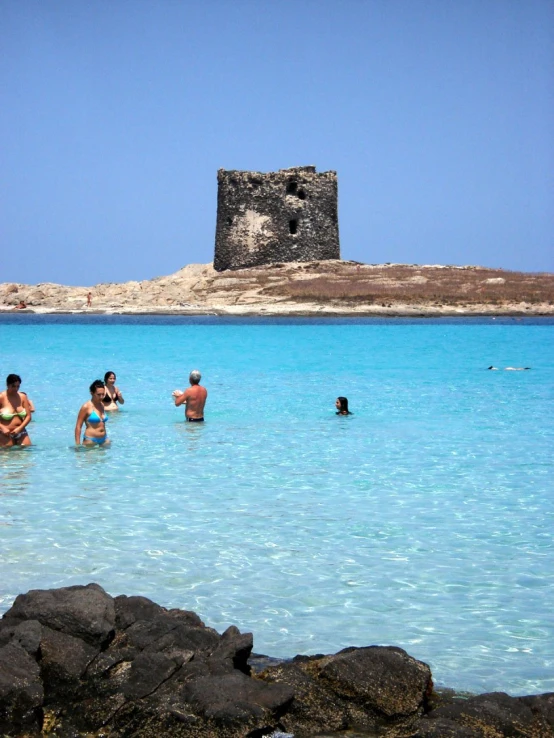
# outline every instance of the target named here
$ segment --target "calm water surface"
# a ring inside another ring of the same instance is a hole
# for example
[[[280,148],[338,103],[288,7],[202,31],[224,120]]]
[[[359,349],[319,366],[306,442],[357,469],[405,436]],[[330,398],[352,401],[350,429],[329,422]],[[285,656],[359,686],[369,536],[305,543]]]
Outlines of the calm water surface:
[[[254,632],[255,651],[276,656],[329,652],[351,645],[394,644],[431,665],[437,683],[475,691],[499,689],[515,694],[554,691],[554,556],[553,411],[554,361],[553,320],[263,320],[196,318],[67,317],[0,315],[1,381],[10,372],[19,373],[38,409],[29,430],[34,447],[0,452],[0,611],[6,611],[19,591],[97,581],[111,593],[143,594],[165,606],[192,609],[219,631],[231,624]],[[111,449],[76,450],[72,441],[77,410],[88,397],[88,384],[114,369],[127,403],[109,422]],[[173,408],[171,390],[185,387],[189,369],[200,367],[209,395],[205,425],[184,425],[182,409]],[[347,394],[354,416],[335,417],[334,399]],[[532,366],[529,372],[485,371],[490,366]]]

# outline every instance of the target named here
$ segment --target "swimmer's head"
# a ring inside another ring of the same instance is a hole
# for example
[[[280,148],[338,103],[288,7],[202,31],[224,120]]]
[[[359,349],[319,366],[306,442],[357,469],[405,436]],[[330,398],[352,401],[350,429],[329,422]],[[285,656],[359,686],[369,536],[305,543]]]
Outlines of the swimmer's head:
[[[348,404],[348,400],[346,397],[340,396],[339,396],[336,401],[335,405],[339,413],[349,414]]]
[[[201,374],[199,370],[195,369],[190,372],[189,378],[190,384],[194,385],[198,385],[201,379]]]
[[[105,385],[103,381],[98,379],[93,382],[90,386],[89,389],[92,396],[97,395],[103,397],[105,392]],[[101,393],[98,391],[101,390]]]
[[[107,371],[104,376],[104,383],[108,383],[106,382],[113,377],[114,382],[116,380],[116,376],[114,372],[112,371]]]
[[[20,376],[15,374],[9,374],[6,379],[6,386],[8,387],[12,386],[16,384],[21,384],[22,381]]]

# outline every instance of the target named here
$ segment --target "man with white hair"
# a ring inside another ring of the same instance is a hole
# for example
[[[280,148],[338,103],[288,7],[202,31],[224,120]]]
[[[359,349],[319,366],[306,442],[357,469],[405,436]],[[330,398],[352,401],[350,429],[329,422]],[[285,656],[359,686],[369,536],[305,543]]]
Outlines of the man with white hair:
[[[204,422],[204,408],[207,397],[207,390],[199,384],[201,377],[201,372],[195,369],[190,372],[189,381],[191,386],[183,392],[176,390],[172,393],[176,407],[185,404],[185,417],[187,422]]]

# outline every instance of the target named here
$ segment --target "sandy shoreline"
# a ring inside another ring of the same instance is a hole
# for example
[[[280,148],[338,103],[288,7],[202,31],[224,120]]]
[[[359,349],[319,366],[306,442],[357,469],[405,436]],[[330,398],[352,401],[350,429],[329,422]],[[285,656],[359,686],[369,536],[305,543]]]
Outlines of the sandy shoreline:
[[[293,306],[259,305],[255,307],[230,306],[225,308],[220,307],[162,308],[128,308],[82,309],[52,308],[29,308],[21,310],[0,306],[0,315],[31,315],[130,316],[197,316],[242,317],[246,318],[261,317],[290,317],[369,318],[437,318],[470,317],[482,318],[511,317],[515,318],[530,317],[554,317],[554,310],[549,306],[522,305],[504,306],[500,308],[484,305],[450,309],[427,306],[396,305],[389,308],[363,306],[363,307],[341,309],[334,306]]]

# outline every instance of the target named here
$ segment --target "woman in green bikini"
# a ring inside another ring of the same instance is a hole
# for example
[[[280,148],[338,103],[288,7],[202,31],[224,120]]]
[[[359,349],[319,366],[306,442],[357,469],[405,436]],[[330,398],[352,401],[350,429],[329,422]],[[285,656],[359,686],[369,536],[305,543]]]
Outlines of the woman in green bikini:
[[[9,374],[6,380],[7,389],[0,394],[0,447],[23,446],[31,446],[31,441],[27,432],[27,427],[31,419],[31,408],[26,394],[20,392],[21,378],[15,374]]]
[[[85,425],[85,432],[83,438],[82,445],[86,446],[103,445],[109,445],[110,441],[107,437],[105,425],[108,419],[105,410],[103,402],[105,391],[105,384],[100,380],[96,380],[90,385],[91,400],[83,404],[79,412],[75,428],[75,441],[76,445],[81,445],[81,432],[83,424]]]

